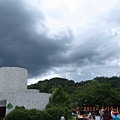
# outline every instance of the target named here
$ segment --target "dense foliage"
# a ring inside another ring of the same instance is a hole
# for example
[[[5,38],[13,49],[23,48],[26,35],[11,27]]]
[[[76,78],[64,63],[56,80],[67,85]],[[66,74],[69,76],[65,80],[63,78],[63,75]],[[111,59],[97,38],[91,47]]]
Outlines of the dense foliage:
[[[5,120],[49,120],[49,116],[50,118],[49,114],[43,111],[38,110],[34,109],[28,110],[22,107],[18,107],[14,109],[14,110],[7,114],[7,117],[6,115]]]
[[[75,83],[73,80],[70,80],[62,78],[54,78],[49,80],[39,81],[38,83],[34,84],[28,86],[28,89],[37,89],[41,91],[39,92],[43,92],[52,93],[52,89],[57,85],[61,85],[64,91],[69,94],[70,98],[72,99],[73,107],[77,107],[92,106],[96,106],[96,105],[101,107],[102,106],[119,106],[120,100],[120,77],[114,76],[109,78],[107,77],[97,77],[92,80],[90,80],[78,82]]]

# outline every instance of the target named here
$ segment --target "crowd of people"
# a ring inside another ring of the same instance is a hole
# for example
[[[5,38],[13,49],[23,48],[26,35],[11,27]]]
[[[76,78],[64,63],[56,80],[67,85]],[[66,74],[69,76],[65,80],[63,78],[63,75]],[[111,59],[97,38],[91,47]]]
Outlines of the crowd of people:
[[[119,111],[115,110],[117,109],[113,109],[110,111],[107,110],[109,109],[105,109],[101,108],[99,112],[100,114],[100,120],[120,120]]]
[[[87,111],[84,111],[80,110],[82,111],[77,111],[77,113],[75,115],[76,120],[96,120],[97,117],[97,120],[98,120],[98,116],[99,118],[99,120],[120,120],[119,111],[115,110],[117,109],[112,109],[110,112],[107,108],[105,109],[101,108],[98,112],[98,113],[97,115],[95,111],[90,112],[90,111],[85,112]]]

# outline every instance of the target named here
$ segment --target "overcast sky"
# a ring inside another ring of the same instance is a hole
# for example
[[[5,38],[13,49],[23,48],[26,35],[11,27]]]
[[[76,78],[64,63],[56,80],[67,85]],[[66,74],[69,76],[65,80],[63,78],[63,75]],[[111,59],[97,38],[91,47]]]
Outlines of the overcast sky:
[[[49,79],[54,77],[58,77],[65,78],[78,82],[92,79],[98,76],[104,76],[108,77],[115,76],[120,76],[120,0],[0,0],[0,67],[9,66],[18,67],[22,67],[28,70],[29,79],[28,80],[28,84],[35,83],[40,80]]]

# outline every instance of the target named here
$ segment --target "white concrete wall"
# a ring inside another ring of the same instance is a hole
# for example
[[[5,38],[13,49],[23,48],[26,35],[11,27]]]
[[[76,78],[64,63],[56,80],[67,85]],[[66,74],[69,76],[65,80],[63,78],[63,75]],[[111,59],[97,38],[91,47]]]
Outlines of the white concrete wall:
[[[44,110],[49,101],[49,96],[50,98],[51,94],[43,93],[34,93],[28,90],[29,91],[24,92],[26,91],[22,92],[12,92],[14,93],[10,92],[12,93],[5,92],[4,94],[0,93],[0,100],[5,100],[3,99],[7,100],[6,107],[10,102],[13,106],[13,108],[11,109],[6,108],[6,114],[13,110],[17,104],[17,106],[23,106],[27,109],[32,109],[34,108],[40,110]]]
[[[19,91],[26,90],[27,88],[27,70],[22,68],[14,67],[1,67],[0,70],[0,92],[3,92],[10,91],[8,92],[13,91]]]

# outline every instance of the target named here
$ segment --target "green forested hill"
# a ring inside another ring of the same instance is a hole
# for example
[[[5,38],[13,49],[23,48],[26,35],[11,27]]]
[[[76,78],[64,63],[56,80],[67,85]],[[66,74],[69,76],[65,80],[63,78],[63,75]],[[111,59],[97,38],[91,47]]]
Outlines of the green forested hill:
[[[120,77],[115,76],[111,77],[107,78],[109,77],[97,77],[93,79],[96,80],[101,83],[107,83],[113,88],[119,88],[120,86]]]
[[[72,80],[70,80],[62,78],[53,78],[49,80],[40,81],[37,83],[30,85],[28,85],[28,89],[37,89],[41,91],[39,92],[42,92],[51,93],[52,89],[52,87],[54,87],[59,84],[61,85],[66,92],[70,93],[73,91],[70,91],[76,89],[77,84]]]
[[[100,84],[109,84],[111,88],[115,89],[120,88],[120,77],[114,76],[109,78],[107,77],[97,77],[92,80],[82,81],[78,82],[74,82],[74,80],[70,80],[63,78],[53,78],[48,80],[48,79],[40,81],[39,82],[34,84],[28,85],[28,89],[37,89],[41,91],[39,92],[42,92],[51,93],[52,89],[52,87],[56,86],[56,85],[60,84],[66,92],[71,93],[80,88],[81,87],[83,87],[87,85],[92,85],[94,84],[93,81],[96,81]]]
[[[120,77],[114,76],[109,78],[107,77],[97,77],[92,80],[83,81],[79,82],[74,82],[74,80],[70,80],[62,78],[53,78],[49,80],[39,81],[38,83],[30,85],[28,85],[28,89],[37,89],[41,92],[51,93],[53,87],[57,87],[58,84],[61,85],[65,92],[69,93],[72,100],[74,104],[74,106],[81,106],[85,105],[89,106],[91,105],[96,106],[94,105],[105,106],[118,106],[120,102]]]

